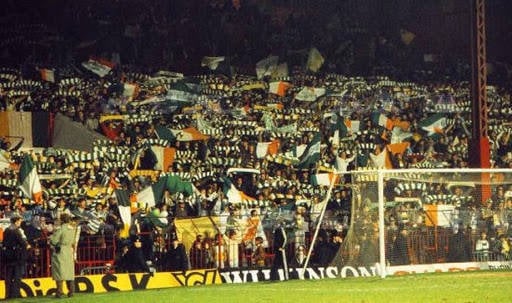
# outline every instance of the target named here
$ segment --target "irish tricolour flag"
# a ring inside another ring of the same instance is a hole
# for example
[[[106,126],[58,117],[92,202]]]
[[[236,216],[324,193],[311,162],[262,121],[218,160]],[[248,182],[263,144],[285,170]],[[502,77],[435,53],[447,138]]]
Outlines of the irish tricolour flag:
[[[388,118],[385,114],[378,112],[376,112],[372,114],[372,121],[376,124],[385,128],[389,130],[392,130],[394,126],[392,120]]]
[[[34,165],[30,156],[26,155],[23,160],[20,167],[19,176],[19,187],[26,197],[33,199],[37,203],[42,203],[42,190],[38,174],[37,173],[36,166]]]

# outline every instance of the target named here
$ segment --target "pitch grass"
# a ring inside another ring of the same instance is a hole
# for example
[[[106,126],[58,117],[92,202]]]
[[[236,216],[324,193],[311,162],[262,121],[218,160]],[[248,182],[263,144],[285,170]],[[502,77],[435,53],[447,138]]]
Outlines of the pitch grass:
[[[25,298],[18,302],[57,302],[126,303],[167,303],[185,302],[198,303],[202,302],[213,303],[220,302],[225,303],[232,302],[241,303],[264,302],[321,303],[325,302],[334,303],[340,302],[359,303],[390,302],[395,303],[412,302],[467,303],[512,302],[512,272],[478,272],[421,274],[396,277],[378,278],[353,278],[276,282],[265,282],[242,284],[231,284],[173,288],[154,290],[142,290],[130,292],[101,293],[97,294],[78,294],[74,297],[56,300],[52,298]]]

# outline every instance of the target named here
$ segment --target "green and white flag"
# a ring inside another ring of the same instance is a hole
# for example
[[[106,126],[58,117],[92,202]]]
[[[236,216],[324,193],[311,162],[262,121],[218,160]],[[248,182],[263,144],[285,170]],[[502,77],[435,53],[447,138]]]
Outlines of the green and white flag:
[[[171,194],[179,193],[183,193],[186,196],[190,196],[195,193],[194,192],[194,188],[191,182],[189,181],[182,180],[179,176],[170,174],[172,175],[167,176],[166,188],[168,189]]]
[[[295,99],[301,101],[306,101],[311,102],[315,101],[326,93],[326,89],[324,88],[306,87],[304,87],[296,94]]]
[[[201,62],[201,66],[203,67],[207,67],[211,70],[215,70],[218,68],[219,64],[225,60],[225,57],[223,56],[216,57],[204,56]]]
[[[130,196],[127,190],[123,189],[116,189],[114,192],[114,196],[118,203],[118,207],[123,225],[128,228],[131,224],[131,205]]]
[[[307,168],[311,165],[314,164],[320,159],[321,143],[321,135],[320,133],[316,133],[300,157],[299,160],[298,164],[296,165],[298,169]]]
[[[272,76],[276,71],[278,67],[279,56],[270,56],[261,60],[256,63],[256,74],[258,79],[262,79],[265,76]]]
[[[145,188],[136,195],[137,201],[141,206],[146,207],[153,207],[161,201],[163,197],[164,191],[167,187],[168,176],[159,178],[157,182]]]
[[[445,127],[446,129],[447,123],[447,119],[443,114],[439,113],[437,113],[419,122],[418,125],[424,130],[428,132],[428,136],[445,133],[444,132]]]

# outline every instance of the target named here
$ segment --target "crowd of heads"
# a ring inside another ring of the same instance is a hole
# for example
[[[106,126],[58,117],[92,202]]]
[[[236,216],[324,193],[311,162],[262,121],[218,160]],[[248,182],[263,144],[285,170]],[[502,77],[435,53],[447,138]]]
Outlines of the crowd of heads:
[[[314,224],[319,212],[318,207],[325,197],[327,186],[318,181],[321,173],[384,168],[468,168],[471,145],[471,88],[468,82],[433,77],[398,80],[386,76],[356,77],[338,73],[340,64],[351,65],[331,59],[348,57],[330,55],[322,70],[314,72],[303,65],[289,63],[290,74],[277,77],[269,73],[256,78],[253,68],[246,74],[234,65],[224,71],[185,67],[199,65],[201,54],[187,54],[192,48],[187,39],[190,33],[178,39],[165,39],[178,33],[161,32],[161,41],[173,41],[172,53],[162,53],[160,58],[173,57],[173,64],[140,64],[129,61],[139,59],[148,38],[140,32],[156,31],[159,27],[138,28],[138,22],[121,45],[135,41],[126,58],[130,64],[116,63],[107,75],[101,76],[79,64],[31,64],[18,68],[5,67],[1,72],[0,107],[2,111],[45,112],[70,119],[89,131],[102,136],[88,152],[47,147],[38,149],[25,146],[22,139],[5,137],[1,141],[2,155],[9,164],[1,173],[3,195],[0,201],[2,216],[21,215],[38,230],[47,225],[41,218],[56,219],[61,207],[83,218],[89,233],[119,231],[123,224],[134,223],[138,215],[159,218],[151,221],[155,225],[169,226],[177,218],[217,215],[248,216],[254,208],[268,220],[285,217],[290,225],[296,221],[295,214],[302,216],[308,224]],[[510,92],[503,87],[489,86],[487,91],[490,150],[490,165],[497,168],[510,168],[512,164],[512,145],[508,123],[512,108]],[[161,175],[179,176],[180,182],[191,183],[193,191],[166,189],[155,205],[147,206],[148,201],[139,200],[131,222],[119,222],[117,189],[135,196],[149,186],[156,184]],[[18,168],[26,153],[32,157],[40,175],[67,176],[63,178],[45,178],[41,180],[44,196],[42,204],[36,204],[17,190]],[[328,217],[333,217],[332,230],[341,231],[348,228],[352,201],[351,180],[347,175],[336,186],[328,206]],[[278,49],[275,44],[258,52],[237,52],[244,69]],[[309,164],[300,151],[308,150],[318,134],[321,143],[317,159]],[[171,164],[164,167],[153,146],[173,150],[175,155]],[[235,24],[238,19],[254,11],[243,8],[214,21]],[[164,29],[177,22],[190,22],[185,12],[180,18],[162,19]],[[217,28],[207,23],[187,24],[195,32],[207,34],[203,27]],[[218,53],[225,45],[219,36],[211,41],[212,53]],[[231,186],[250,198],[233,199],[225,188]],[[42,68],[54,70],[54,79],[48,82],[40,78]],[[301,20],[297,14],[285,23],[292,33]],[[240,50],[257,47],[257,39],[250,45],[240,45]],[[251,20],[262,20],[255,15],[250,18],[245,31],[251,31]],[[316,41],[320,49],[325,49],[328,41]],[[180,135],[172,138],[163,135],[162,130]],[[227,8],[220,5],[209,8],[221,12]],[[232,168],[254,169],[250,172],[238,170],[230,172]],[[290,40],[290,44],[300,45],[300,41]],[[249,53],[253,59],[240,59]],[[194,74],[179,74],[193,69]],[[155,12],[143,18],[159,15]],[[176,69],[168,72],[169,65]]]

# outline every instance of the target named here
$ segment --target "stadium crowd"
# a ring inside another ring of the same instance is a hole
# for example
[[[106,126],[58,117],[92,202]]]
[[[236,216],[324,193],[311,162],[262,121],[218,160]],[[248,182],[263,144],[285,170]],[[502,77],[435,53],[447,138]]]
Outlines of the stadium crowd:
[[[37,241],[52,233],[61,213],[68,212],[81,221],[83,237],[98,236],[101,247],[113,236],[120,250],[115,257],[119,271],[149,271],[148,260],[167,270],[182,270],[188,268],[258,266],[269,265],[268,259],[261,261],[261,246],[269,248],[274,221],[284,219],[290,232],[293,251],[305,251],[323,205],[327,204],[321,240],[330,243],[315,252],[315,264],[328,264],[334,257],[350,225],[353,190],[349,173],[338,181],[329,200],[324,202],[332,173],[385,168],[467,168],[471,122],[470,89],[468,82],[442,77],[435,80],[431,72],[416,72],[413,80],[405,81],[382,76],[348,77],[350,63],[329,61],[329,58],[351,58],[326,51],[326,62],[315,47],[303,53],[305,64],[290,65],[290,72],[282,68],[283,56],[273,51],[281,49],[280,44],[258,49],[259,40],[231,39],[243,44],[233,51],[221,48],[231,45],[212,33],[210,53],[233,53],[251,55],[251,59],[236,58],[245,67],[239,70],[225,57],[208,57],[188,52],[195,48],[187,42],[190,32],[179,39],[166,39],[179,34],[164,31],[179,20],[189,27],[200,26],[216,28],[208,23],[195,23],[183,16],[176,16],[165,26],[157,22],[143,29],[134,24],[125,38],[129,41],[128,64],[121,64],[117,57],[85,59],[79,64],[59,64],[69,52],[56,52],[63,57],[50,60],[53,64],[29,64],[19,68],[4,67],[0,74],[0,107],[2,112],[47,112],[52,119],[68,121],[80,129],[74,143],[82,149],[62,148],[57,143],[41,147],[25,146],[25,139],[7,136],[1,139],[0,217],[22,216],[28,240]],[[491,85],[488,89],[491,166],[497,168],[512,168],[512,145],[508,123],[512,110],[510,90]],[[221,218],[216,233],[199,236],[187,249],[179,241],[174,220],[209,216]],[[502,216],[486,231],[494,237],[510,236],[512,188],[500,187],[493,198],[489,211]],[[26,155],[30,156],[40,176],[43,198],[37,202],[18,191],[19,169]],[[444,197],[442,202],[469,209],[472,205],[446,188],[413,188],[423,197]],[[153,53],[145,57],[173,63],[171,67],[146,61],[142,68],[135,67],[145,44],[154,44],[160,41],[171,41],[178,44],[162,48],[160,58]],[[411,219],[421,210],[403,210],[401,205],[388,212],[388,224],[398,220],[396,231],[420,221]],[[385,198],[407,197],[411,192],[398,184]],[[137,32],[158,30],[162,37]],[[317,41],[319,49],[329,49],[326,41]],[[293,35],[294,21],[292,17],[286,24]],[[127,206],[131,215],[124,214],[122,208]],[[192,32],[207,33],[202,27]],[[157,41],[141,41],[149,36]],[[222,21],[237,24],[238,19]],[[254,28],[249,21],[246,31]],[[426,203],[438,203],[433,198]]]

